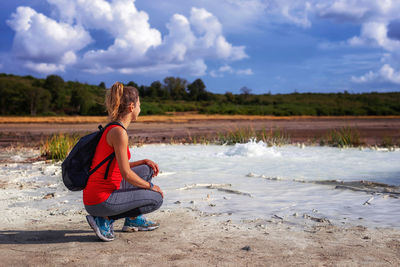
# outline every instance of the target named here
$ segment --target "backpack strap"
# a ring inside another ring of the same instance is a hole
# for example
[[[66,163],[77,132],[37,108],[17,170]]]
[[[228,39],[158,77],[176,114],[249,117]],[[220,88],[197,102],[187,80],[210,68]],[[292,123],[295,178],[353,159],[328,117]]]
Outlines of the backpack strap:
[[[106,170],[104,177],[105,181],[108,177],[109,169],[113,160],[115,157],[115,152],[113,152],[103,160],[91,170],[89,172],[89,176],[92,174],[104,164],[108,161],[107,167]],[[127,131],[125,127],[120,123],[116,121],[108,123],[104,128],[102,125],[100,125],[98,126],[99,130],[104,132],[106,128],[112,125],[116,125],[120,126],[126,131]]]
[[[127,131],[125,127],[119,122],[115,121],[109,123],[103,128],[100,124],[99,127],[100,130],[103,129],[105,130],[106,128],[112,125],[116,125],[120,126],[126,131]]]
[[[104,180],[106,180],[108,177],[109,169],[112,162],[115,157],[115,152],[114,152],[108,157],[110,157],[109,162],[107,165],[106,171],[104,176]]]
[[[109,166],[111,162],[114,158],[115,156],[115,152],[113,152],[103,160],[91,170],[89,172],[89,176],[99,169],[100,167],[108,161],[110,161],[110,162],[107,169],[107,175],[108,173]]]

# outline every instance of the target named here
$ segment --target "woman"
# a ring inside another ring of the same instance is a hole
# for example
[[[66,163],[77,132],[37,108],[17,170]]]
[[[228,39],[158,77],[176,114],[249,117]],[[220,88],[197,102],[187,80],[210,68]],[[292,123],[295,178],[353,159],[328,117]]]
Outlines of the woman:
[[[159,186],[152,184],[151,179],[159,173],[159,166],[153,161],[146,159],[129,163],[130,155],[128,144],[128,136],[126,130],[131,122],[136,120],[140,112],[140,103],[138,91],[135,87],[127,87],[117,81],[112,87],[106,98],[106,104],[110,120],[118,122],[122,125],[112,125],[106,128],[97,146],[91,167],[94,167],[114,151],[116,156],[110,166],[108,177],[104,178],[107,166],[105,164],[89,177],[88,183],[83,192],[83,201],[86,209],[89,214],[86,218],[89,224],[102,241],[112,241],[114,237],[113,222],[118,219],[125,218],[122,232],[152,230],[159,228],[159,224],[145,219],[142,215],[157,210],[163,202],[163,193]]]

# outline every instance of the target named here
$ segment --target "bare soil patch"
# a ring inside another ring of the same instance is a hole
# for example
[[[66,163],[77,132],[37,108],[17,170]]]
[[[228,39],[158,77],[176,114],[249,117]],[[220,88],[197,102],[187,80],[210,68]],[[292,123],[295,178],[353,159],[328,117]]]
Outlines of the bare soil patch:
[[[396,143],[400,143],[400,117],[282,117],[260,116],[227,116],[217,115],[211,116],[194,114],[192,115],[170,116],[148,116],[142,117],[128,128],[128,133],[131,139],[131,144],[150,143],[192,142],[197,139],[204,137],[211,139],[221,133],[235,130],[239,128],[250,127],[256,130],[282,130],[290,136],[291,142],[318,143],[320,139],[326,136],[331,130],[346,127],[354,128],[359,132],[361,141],[368,145],[381,145],[384,139],[388,139]],[[96,130],[98,125],[107,123],[106,117],[97,117],[98,121],[84,122],[78,119],[74,122],[74,117],[68,117],[68,121],[60,122],[55,121],[51,122],[6,122],[0,123],[0,147],[15,146],[38,146],[42,140],[56,133],[65,133],[83,135]]]
[[[223,222],[202,217],[195,213],[187,210],[168,211],[152,214],[161,224],[160,228],[151,232],[124,233],[117,230],[115,241],[106,243],[99,241],[85,221],[83,216],[63,220],[62,216],[55,216],[52,220],[45,222],[37,222],[21,227],[12,227],[0,230],[0,258],[4,266],[51,266],[60,265],[77,266],[118,264],[122,266],[272,266],[293,266],[297,265],[320,266],[354,266],[398,266],[400,262],[400,231],[391,229],[370,229],[360,226],[344,228],[319,224],[308,230],[296,229],[284,224],[270,224],[265,228],[261,228],[256,225],[236,224],[227,221]],[[122,221],[117,221],[116,230],[122,228]]]

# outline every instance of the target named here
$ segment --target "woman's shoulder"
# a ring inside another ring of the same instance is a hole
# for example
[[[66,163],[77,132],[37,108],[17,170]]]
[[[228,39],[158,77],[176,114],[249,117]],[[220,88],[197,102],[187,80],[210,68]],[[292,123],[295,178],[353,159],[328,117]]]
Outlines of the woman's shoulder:
[[[108,143],[120,142],[122,141],[128,140],[128,136],[126,131],[122,127],[115,125],[117,126],[113,126],[107,133],[107,141],[112,141]]]

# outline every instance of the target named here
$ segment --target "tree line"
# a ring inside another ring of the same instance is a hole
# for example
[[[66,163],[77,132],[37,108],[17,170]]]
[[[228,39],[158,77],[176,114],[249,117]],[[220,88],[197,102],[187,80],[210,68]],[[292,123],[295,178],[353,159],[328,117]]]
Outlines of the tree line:
[[[206,86],[201,79],[197,79],[190,83],[186,80],[178,77],[166,77],[162,82],[154,81],[149,86],[139,85],[132,80],[125,85],[137,87],[141,98],[142,115],[159,114],[168,114],[172,112],[184,112],[188,111],[209,114],[276,115],[277,116],[306,115],[320,116],[369,115],[400,115],[400,92],[380,93],[376,92],[352,94],[346,91],[335,93],[299,93],[295,92],[290,94],[252,94],[250,88],[242,87],[239,95],[228,91],[224,94],[216,94],[206,90]],[[20,76],[5,74],[0,74],[0,115],[40,115],[44,116],[55,115],[106,115],[104,103],[105,94],[107,90],[104,81],[97,85],[91,85],[84,83],[69,81],[64,81],[59,75],[49,75],[44,79],[40,79],[29,76]]]

